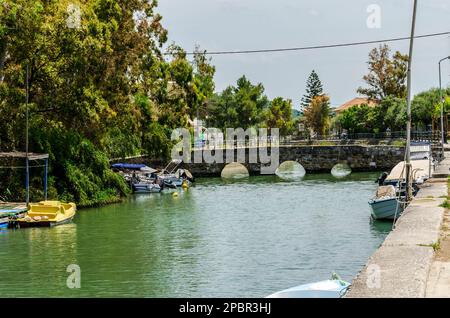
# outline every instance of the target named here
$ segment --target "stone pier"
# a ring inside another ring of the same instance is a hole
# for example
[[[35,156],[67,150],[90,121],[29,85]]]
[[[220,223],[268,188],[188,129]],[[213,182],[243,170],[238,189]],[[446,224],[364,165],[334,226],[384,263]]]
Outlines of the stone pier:
[[[365,297],[412,297],[416,298],[423,297],[442,297],[445,293],[450,291],[450,256],[447,262],[436,262],[436,255],[442,247],[442,236],[445,229],[444,222],[444,217],[446,210],[442,205],[446,201],[448,193],[448,167],[450,163],[450,154],[446,154],[446,159],[442,162],[437,174],[443,178],[433,178],[427,181],[396,223],[395,229],[389,234],[382,245],[370,258],[367,263],[354,280],[346,296],[350,298]],[[450,249],[450,243],[444,247]],[[445,296],[450,297],[449,292]]]

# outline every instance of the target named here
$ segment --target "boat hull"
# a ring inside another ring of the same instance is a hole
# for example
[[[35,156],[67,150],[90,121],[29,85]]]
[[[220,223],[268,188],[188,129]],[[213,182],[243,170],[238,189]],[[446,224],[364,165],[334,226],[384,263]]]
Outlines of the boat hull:
[[[15,221],[17,226],[20,228],[24,228],[43,227],[51,227],[59,225],[66,224],[72,222],[74,216],[70,217],[61,221],[34,221],[30,222],[26,221]]]
[[[372,211],[372,217],[377,220],[384,219],[388,220],[392,220],[399,217],[403,211],[404,208],[402,203],[399,203],[396,197],[392,198],[382,199],[375,199],[368,201]]]
[[[341,298],[345,293],[350,285],[350,283],[340,280],[327,280],[320,282],[302,285],[281,291],[270,295],[265,298]]]
[[[137,194],[142,193],[158,193],[162,190],[160,186],[155,184],[133,184],[133,192]]]

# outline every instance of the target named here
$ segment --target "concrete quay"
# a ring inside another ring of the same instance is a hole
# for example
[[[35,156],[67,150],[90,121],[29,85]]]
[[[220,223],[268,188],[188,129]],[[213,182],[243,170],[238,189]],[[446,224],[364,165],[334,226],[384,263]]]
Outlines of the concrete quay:
[[[448,179],[450,163],[450,155],[446,153],[446,159],[440,164],[435,175],[441,177],[431,179],[424,184],[418,194],[413,200],[396,223],[395,228],[386,238],[383,244],[370,258],[367,263],[353,281],[349,290],[345,297],[350,298],[397,298],[450,297],[450,236],[448,232],[450,218],[446,209],[442,206],[448,195]]]

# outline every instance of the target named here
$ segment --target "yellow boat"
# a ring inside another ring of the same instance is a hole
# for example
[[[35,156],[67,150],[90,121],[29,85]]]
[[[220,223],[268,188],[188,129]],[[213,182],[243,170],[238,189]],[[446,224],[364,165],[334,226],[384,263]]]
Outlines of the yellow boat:
[[[42,201],[38,203],[29,204],[29,209],[25,217],[16,220],[17,224],[20,228],[29,227],[48,227],[62,224],[67,223],[71,221],[75,215],[76,211],[76,207],[75,203],[63,203],[59,201]]]

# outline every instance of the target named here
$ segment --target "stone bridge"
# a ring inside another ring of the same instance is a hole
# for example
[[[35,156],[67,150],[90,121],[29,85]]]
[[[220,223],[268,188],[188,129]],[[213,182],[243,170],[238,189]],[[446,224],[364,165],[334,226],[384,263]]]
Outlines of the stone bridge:
[[[396,164],[404,159],[404,147],[400,147],[388,145],[336,145],[330,146],[308,145],[294,146],[289,145],[285,146],[279,146],[279,164],[285,161],[295,161],[301,164],[305,168],[307,172],[330,172],[334,165],[341,163],[345,163],[349,165],[353,171],[372,171],[389,170],[393,168]],[[220,176],[221,172],[227,163],[226,151],[224,150],[222,163],[194,163],[194,157],[199,155],[202,150],[194,150],[191,154],[191,163],[183,163],[182,166],[190,171],[196,176]],[[166,165],[164,161],[143,156],[141,157],[124,159],[124,160],[115,159],[114,162],[124,161],[131,163],[143,163],[156,168],[160,168]],[[241,163],[248,168],[249,173],[255,175],[260,174],[261,168],[261,163],[248,163],[249,153],[249,148],[238,148],[234,150],[234,161],[237,161],[237,151],[245,151],[245,161]]]

